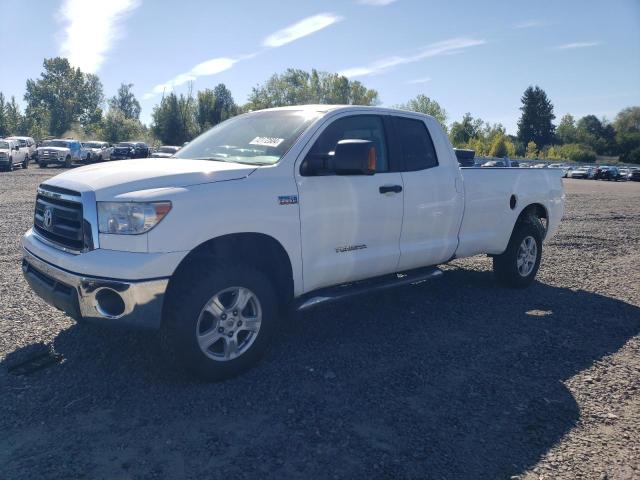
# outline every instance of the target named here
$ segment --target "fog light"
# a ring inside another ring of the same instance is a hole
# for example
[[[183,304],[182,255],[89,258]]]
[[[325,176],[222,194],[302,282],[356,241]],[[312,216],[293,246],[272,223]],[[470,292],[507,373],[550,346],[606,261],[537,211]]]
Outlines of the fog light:
[[[121,296],[115,291],[109,288],[103,288],[96,293],[95,297],[97,305],[96,306],[99,313],[104,316],[109,317],[117,317],[123,314],[125,310],[125,303]]]

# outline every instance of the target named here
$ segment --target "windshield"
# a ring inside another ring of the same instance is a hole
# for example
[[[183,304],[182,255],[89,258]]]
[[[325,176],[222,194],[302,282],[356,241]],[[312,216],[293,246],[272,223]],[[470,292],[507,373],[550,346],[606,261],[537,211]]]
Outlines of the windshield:
[[[0,141],[0,149],[10,149],[10,145],[9,143],[4,141]]]
[[[316,119],[320,117],[322,113],[299,110],[286,110],[282,111],[267,111],[251,113],[235,117],[220,124],[195,139],[176,153],[175,158],[212,160],[259,165],[268,165],[277,163],[284,155],[307,127]]]
[[[103,144],[102,144],[98,142],[87,142],[89,143],[84,143],[83,145],[88,148],[101,148]]]
[[[60,140],[54,140],[47,143],[47,146],[54,147],[68,147],[68,142]]]
[[[131,147],[135,144],[131,143],[119,143],[115,146],[118,147]]]

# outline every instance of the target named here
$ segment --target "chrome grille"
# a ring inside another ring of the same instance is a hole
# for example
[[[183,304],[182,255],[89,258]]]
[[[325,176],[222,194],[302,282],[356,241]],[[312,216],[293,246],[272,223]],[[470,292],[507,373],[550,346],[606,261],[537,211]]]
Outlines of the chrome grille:
[[[38,235],[59,246],[78,252],[84,250],[86,244],[82,202],[80,193],[62,188],[45,185],[41,185],[38,189],[34,217],[34,228]],[[90,229],[87,235],[92,235]]]

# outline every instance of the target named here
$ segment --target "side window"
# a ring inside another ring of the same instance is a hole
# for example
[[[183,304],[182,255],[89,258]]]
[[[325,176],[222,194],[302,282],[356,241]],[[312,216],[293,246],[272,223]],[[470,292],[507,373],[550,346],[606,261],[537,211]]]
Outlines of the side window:
[[[378,116],[374,115],[357,115],[355,116],[343,117],[330,124],[320,135],[307,155],[326,157],[332,155],[339,141],[347,139],[358,139],[371,141],[375,147],[376,151],[376,172],[385,172],[389,170],[388,161],[388,155],[385,137],[385,132],[382,119]]]
[[[418,120],[400,117],[394,117],[397,137],[402,150],[404,163],[403,168],[404,171],[412,171],[421,170],[437,166],[438,162],[434,146],[426,125],[422,121]]]

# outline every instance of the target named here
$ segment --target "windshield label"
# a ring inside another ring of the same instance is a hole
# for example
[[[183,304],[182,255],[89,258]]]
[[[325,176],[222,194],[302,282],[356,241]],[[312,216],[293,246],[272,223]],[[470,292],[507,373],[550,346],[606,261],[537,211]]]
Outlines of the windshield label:
[[[248,144],[255,145],[271,147],[278,147],[285,139],[273,137],[256,137]]]

